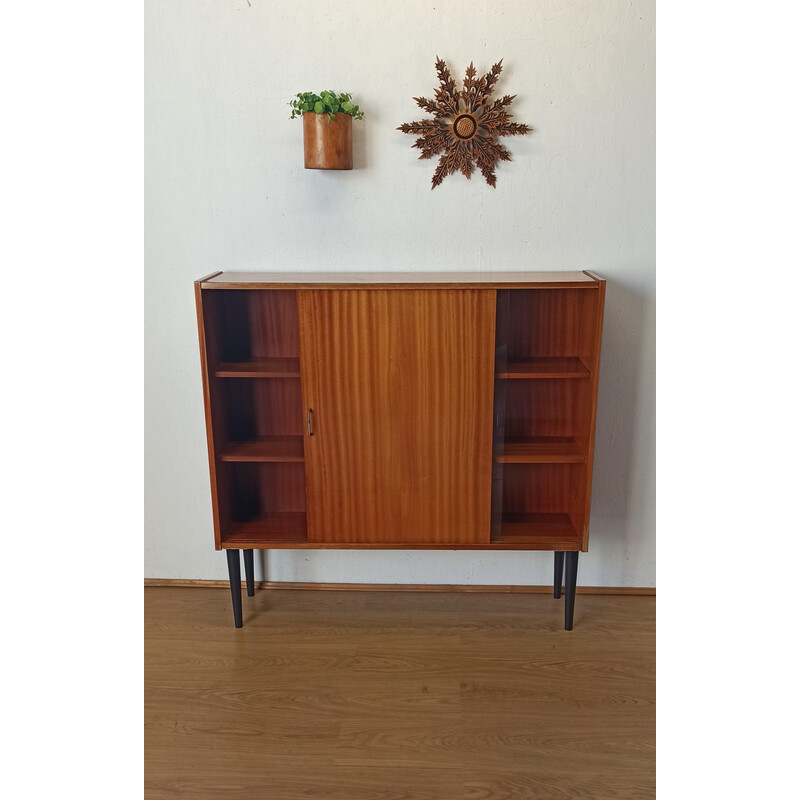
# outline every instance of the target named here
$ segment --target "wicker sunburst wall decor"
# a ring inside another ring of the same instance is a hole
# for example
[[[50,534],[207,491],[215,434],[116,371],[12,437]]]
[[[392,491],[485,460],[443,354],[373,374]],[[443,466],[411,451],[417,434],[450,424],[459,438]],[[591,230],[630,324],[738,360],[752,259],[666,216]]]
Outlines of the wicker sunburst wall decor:
[[[488,73],[478,80],[472,62],[467,69],[462,90],[458,90],[445,62],[437,56],[436,69],[440,84],[433,101],[422,97],[413,98],[419,107],[434,115],[434,119],[402,124],[396,129],[405,133],[422,134],[412,146],[423,150],[420,159],[430,158],[435,155],[442,154],[432,180],[432,189],[439,185],[446,176],[459,170],[469,179],[476,165],[492,187],[496,187],[495,165],[497,161],[511,161],[511,155],[496,140],[496,136],[523,135],[532,131],[527,125],[510,122],[511,116],[506,109],[517,95],[507,95],[490,104],[490,97],[502,69],[502,58]]]

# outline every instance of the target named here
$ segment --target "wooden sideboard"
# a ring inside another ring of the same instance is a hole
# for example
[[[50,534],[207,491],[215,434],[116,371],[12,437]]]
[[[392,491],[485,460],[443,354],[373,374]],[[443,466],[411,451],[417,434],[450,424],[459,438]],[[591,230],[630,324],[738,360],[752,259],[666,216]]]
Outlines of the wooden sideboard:
[[[594,435],[605,281],[587,271],[538,273],[357,273],[351,274],[218,272],[195,282],[216,548],[227,552],[236,627],[242,627],[239,550],[243,549],[248,593],[253,594],[253,549],[302,548],[546,550],[555,552],[554,595],[559,598],[566,567],[565,628],[572,629],[578,553],[588,548]]]

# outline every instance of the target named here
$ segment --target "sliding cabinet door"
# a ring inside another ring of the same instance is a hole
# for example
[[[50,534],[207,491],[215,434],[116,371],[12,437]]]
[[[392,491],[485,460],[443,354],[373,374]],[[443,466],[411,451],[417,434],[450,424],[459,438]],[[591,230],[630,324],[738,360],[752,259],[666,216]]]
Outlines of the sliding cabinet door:
[[[425,289],[348,289],[298,291],[305,437],[306,495],[309,542],[384,544],[454,544],[489,543],[490,533],[495,302],[495,290]]]

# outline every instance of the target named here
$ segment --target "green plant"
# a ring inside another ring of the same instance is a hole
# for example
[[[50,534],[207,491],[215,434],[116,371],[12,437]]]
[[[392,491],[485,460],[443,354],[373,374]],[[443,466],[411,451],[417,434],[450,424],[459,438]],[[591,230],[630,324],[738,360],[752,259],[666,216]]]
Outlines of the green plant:
[[[297,93],[296,99],[291,100],[289,104],[292,109],[291,120],[308,112],[320,114],[326,113],[330,121],[336,113],[343,113],[348,114],[359,120],[364,118],[364,113],[360,110],[358,105],[352,103],[350,93],[337,94],[331,91],[323,91],[320,95],[310,92]]]

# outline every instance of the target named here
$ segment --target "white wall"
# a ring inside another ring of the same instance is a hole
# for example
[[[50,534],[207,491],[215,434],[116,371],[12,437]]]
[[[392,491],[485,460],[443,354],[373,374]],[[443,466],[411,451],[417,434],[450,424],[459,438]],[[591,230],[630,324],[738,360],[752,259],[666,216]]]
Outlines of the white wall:
[[[214,551],[199,360],[192,281],[214,270],[594,270],[608,280],[596,445],[590,551],[581,558],[579,582],[588,585],[655,586],[655,88],[654,1],[498,0],[407,0],[401,3],[317,0],[145,0],[146,448],[145,577],[225,579],[225,556]],[[501,139],[515,160],[498,165],[496,190],[480,177],[449,176],[434,192],[429,187],[436,160],[419,161],[413,137],[394,130],[402,123],[425,117],[411,97],[434,95],[436,55],[445,59],[458,83],[471,60],[481,75],[502,57],[504,69],[494,95],[517,94],[511,109],[515,119],[535,128],[533,135]],[[510,584],[547,584],[552,578],[552,556],[538,553],[271,551],[264,560],[269,579],[307,581]],[[288,100],[299,91],[351,91],[367,117],[353,125],[355,169],[351,172],[304,171],[301,122],[289,119]]]

